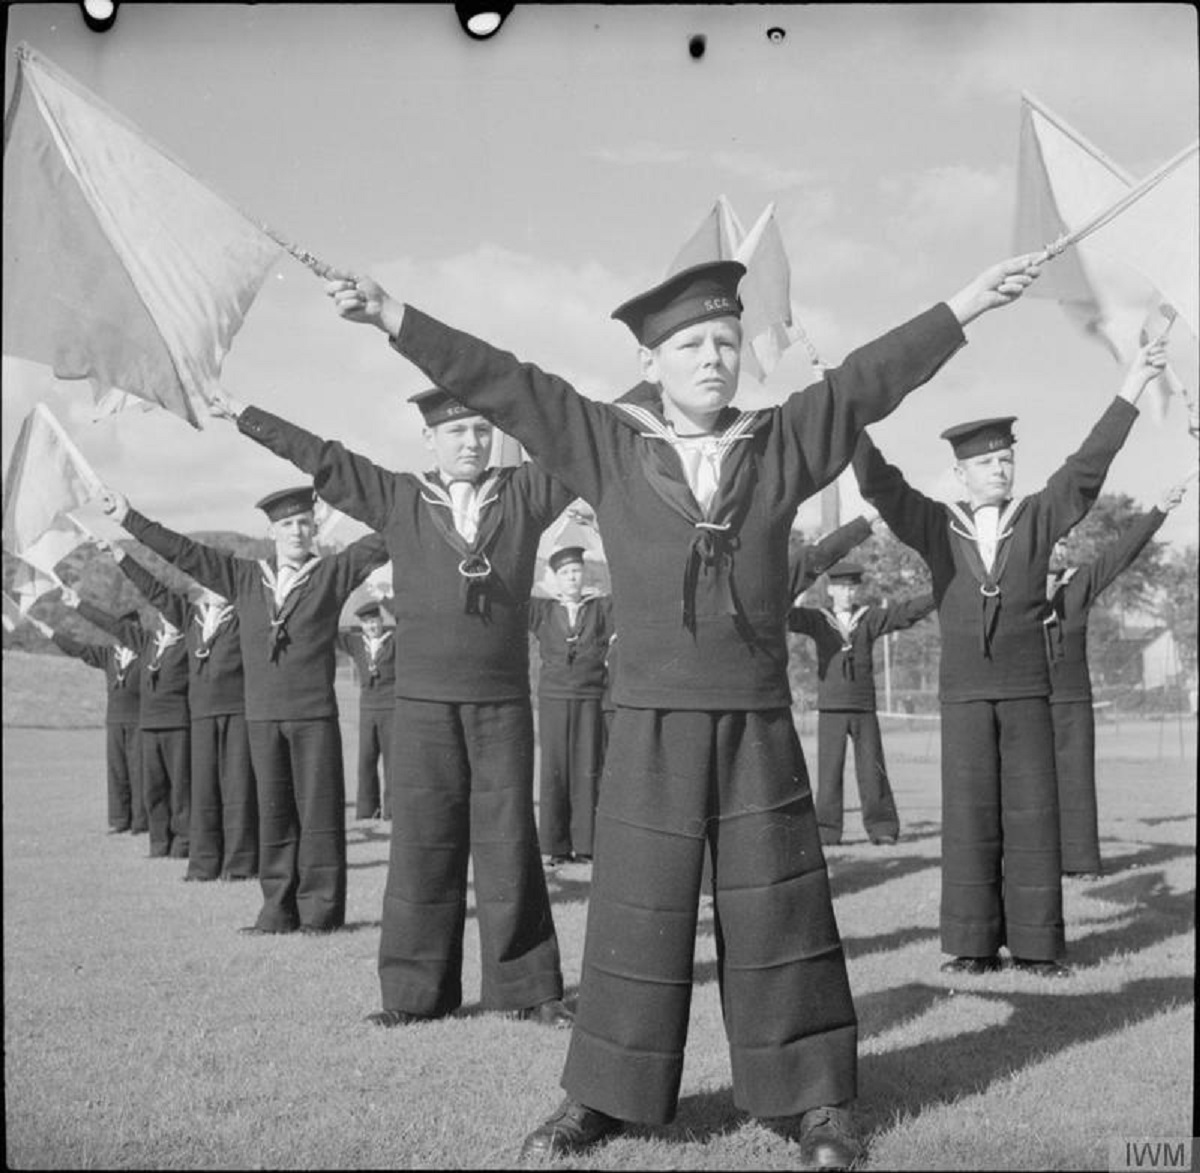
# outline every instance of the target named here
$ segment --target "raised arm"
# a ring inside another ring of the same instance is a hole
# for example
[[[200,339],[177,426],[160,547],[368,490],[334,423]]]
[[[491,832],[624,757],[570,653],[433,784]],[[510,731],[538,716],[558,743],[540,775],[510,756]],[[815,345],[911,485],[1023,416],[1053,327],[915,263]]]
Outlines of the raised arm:
[[[934,595],[930,592],[886,606],[877,634],[881,635],[906,629],[928,616],[935,608]]]
[[[788,630],[796,633],[813,636],[818,625],[824,622],[818,609],[802,606],[793,606],[789,612],[787,620]]]
[[[1140,348],[1128,369],[1118,393],[1082,444],[1049,479],[1041,495],[1046,540],[1053,541],[1062,536],[1087,513],[1100,493],[1112,461],[1123,445],[1138,414],[1136,404],[1145,388],[1164,368],[1166,361],[1165,339],[1161,337]]]
[[[186,595],[171,589],[147,568],[118,547],[112,547],[112,554],[124,574],[150,605],[163,614],[176,629],[185,630],[190,605]]]
[[[389,561],[389,555],[385,538],[381,534],[373,533],[358,539],[345,548],[337,557],[341,579],[341,588],[346,596],[380,566]]]
[[[1166,519],[1167,515],[1182,499],[1186,488],[1186,483],[1171,487],[1164,495],[1161,502],[1131,523],[1118,539],[1104,548],[1086,569],[1089,579],[1089,593],[1091,598],[1098,596],[1122,573],[1134,563]]]
[[[839,367],[827,371],[821,381],[789,397],[781,411],[815,486],[831,482],[852,459],[857,438],[865,426],[886,417],[908,393],[928,382],[965,341],[963,327],[983,314],[1018,299],[1039,273],[1032,254],[1011,259],[990,267],[950,298],[851,353]]]
[[[599,489],[599,472],[594,434],[611,425],[605,407],[579,394],[570,384],[470,335],[453,329],[392,297],[369,277],[344,276],[330,282],[326,288],[340,315],[350,321],[373,325],[387,335],[393,348],[420,368],[434,383],[520,441],[544,470],[554,475],[579,496],[594,503]]]
[[[814,543],[800,545],[789,559],[789,597],[795,599],[810,587],[820,575],[871,536],[873,522],[879,515],[873,510],[871,517],[861,516],[841,526]]]
[[[901,541],[923,554],[929,553],[945,532],[945,512],[942,505],[909,485],[898,469],[886,461],[868,434],[864,431],[859,438],[852,463],[862,496],[878,510],[881,518]]]
[[[237,557],[195,541],[145,517],[131,507],[127,499],[115,490],[105,488],[101,495],[104,511],[139,541],[197,581],[228,600],[237,598]]]
[[[325,501],[376,530],[385,529],[393,508],[396,474],[347,449],[339,442],[326,440],[264,409],[246,405],[222,390],[212,396],[211,407],[214,415],[234,421],[242,433],[294,465],[312,478],[318,495]]]

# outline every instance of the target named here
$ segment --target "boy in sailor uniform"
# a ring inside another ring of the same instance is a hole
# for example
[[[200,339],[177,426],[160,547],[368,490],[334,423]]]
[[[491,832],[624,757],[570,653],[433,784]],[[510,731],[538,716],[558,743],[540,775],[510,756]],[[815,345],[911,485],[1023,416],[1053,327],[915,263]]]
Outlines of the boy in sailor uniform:
[[[853,462],[863,496],[875,506],[897,537],[921,554],[930,568],[942,637],[940,673],[943,824],[941,946],[952,958],[941,967],[945,973],[981,974],[1000,968],[999,948],[1007,946],[1016,967],[1042,976],[1069,977],[1065,964],[1058,807],[1048,665],[1044,647],[1045,583],[1053,543],[1083,517],[1098,496],[1110,465],[1137,416],[1136,400],[1165,364],[1165,345],[1160,339],[1142,349],[1128,371],[1120,392],[1080,447],[1035,495],[1013,498],[1014,416],[976,420],[947,429],[942,435],[952,446],[965,501],[941,504],[912,488],[864,434]]]
[[[1125,532],[1088,564],[1069,564],[1067,538],[1055,543],[1046,583],[1047,605],[1044,630],[1051,685],[1050,702],[1054,733],[1063,875],[1094,877],[1101,873],[1095,774],[1095,720],[1087,651],[1088,618],[1099,595],[1135,560],[1166,519],[1167,514],[1181,502],[1186,489],[1186,481],[1167,490],[1158,505],[1130,523]]]
[[[614,687],[616,714],[602,778],[580,1000],[563,1079],[568,1099],[525,1140],[524,1154],[542,1157],[586,1150],[628,1122],[666,1123],[676,1111],[688,1022],[702,866],[706,850],[713,859],[715,933],[736,1104],[757,1117],[798,1116],[802,1159],[829,1166],[849,1164],[858,1154],[846,1106],[855,1096],[857,1027],[807,777],[792,718],[787,677],[788,541],[797,506],[845,468],[863,426],[889,413],[907,392],[927,381],[963,342],[962,323],[1017,297],[1037,274],[1028,257],[992,268],[953,298],[849,356],[843,365],[776,408],[745,413],[733,409],[743,339],[736,287],[746,269],[734,260],[688,268],[615,310],[639,343],[643,381],[614,404],[588,399],[562,380],[395,300],[370,278],[338,277],[326,287],[342,317],[379,327],[397,350],[458,399],[519,440],[541,466],[594,508],[611,572],[620,664]]]
[[[569,1026],[558,947],[533,814],[533,735],[528,652],[528,608],[539,537],[574,496],[529,462],[514,468],[488,467],[494,427],[436,386],[411,398],[425,420],[422,436],[436,464],[427,474],[395,473],[261,409],[219,395],[214,404],[240,431],[310,474],[321,498],[378,531],[392,558],[395,674],[391,851],[383,903],[379,963],[382,1010],[367,1016],[374,1025],[394,1028],[448,1015],[462,1003],[462,941],[466,919],[468,865],[472,863],[482,955],[482,1006],[553,1027]]]
[[[539,843],[551,865],[592,858],[595,811],[605,748],[602,704],[607,682],[606,658],[612,632],[611,598],[584,589],[584,550],[580,545],[554,549],[547,562],[558,592],[557,598],[531,597],[529,627],[537,640],[540,657],[538,688],[538,733],[540,752]]]
[[[395,765],[391,739],[395,692],[395,653],[392,629],[384,625],[380,600],[372,600],[357,608],[355,614],[361,624],[359,628],[339,632],[338,648],[352,658],[359,687],[359,727],[357,757],[356,817],[360,819],[391,819],[390,790],[393,784]],[[382,788],[379,773],[381,761],[383,773]]]
[[[259,814],[259,878],[264,902],[254,924],[240,931],[257,934],[329,932],[344,926],[347,876],[342,748],[334,683],[337,623],[347,596],[388,556],[381,538],[369,534],[331,558],[314,554],[313,488],[307,486],[270,493],[256,504],[267,516],[276,550],[272,557],[258,561],[229,554],[176,533],[136,512],[122,495],[106,488],[102,497],[106,512],[146,546],[233,605],[238,613],[247,726]]]
[[[855,605],[864,570],[856,563],[840,562],[827,571],[831,606],[822,608],[796,606],[789,612],[788,629],[811,637],[816,645],[818,665],[818,783],[814,802],[823,845],[840,844],[843,830],[843,780],[847,737],[853,742],[863,824],[872,845],[894,845],[899,835],[899,821],[886,769],[876,708],[873,650],[877,640],[891,632],[904,630],[930,614],[934,606],[931,593],[888,606]]]
[[[190,716],[190,810],[187,882],[254,879],[258,871],[258,830],[257,801],[245,717],[244,678],[236,610],[227,600],[205,587],[198,588],[194,604],[184,592],[173,590],[124,550],[101,542],[112,554],[126,576],[151,605],[167,616],[183,630],[188,654],[188,705]]]
[[[84,642],[54,629],[48,624],[28,614],[31,624],[65,653],[105,673],[107,697],[105,725],[106,735],[107,812],[109,834],[146,832],[148,828],[141,779],[141,746],[139,726],[141,674],[137,650],[120,643],[106,645]],[[118,617],[121,622],[137,622],[138,611],[129,611]],[[78,596],[68,588],[63,598],[72,597],[78,601]],[[75,607],[86,618],[81,608],[91,605],[81,604]]]
[[[158,620],[152,629],[136,618],[116,618],[83,601],[70,589],[63,591],[63,601],[78,608],[82,616],[137,653],[140,665],[139,716],[142,790],[149,835],[149,857],[188,858],[190,823],[190,723],[187,651],[178,614],[157,610]],[[107,541],[96,545],[112,551]]]

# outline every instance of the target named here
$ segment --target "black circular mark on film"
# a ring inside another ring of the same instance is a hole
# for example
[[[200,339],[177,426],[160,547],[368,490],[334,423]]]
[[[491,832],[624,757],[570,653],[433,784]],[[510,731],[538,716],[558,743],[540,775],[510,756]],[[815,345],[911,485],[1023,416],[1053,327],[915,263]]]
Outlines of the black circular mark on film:
[[[698,60],[704,55],[706,48],[706,37],[702,34],[695,34],[689,39],[688,46],[689,53],[692,58]]]
[[[778,26],[773,26],[767,30],[766,34],[769,41],[776,44],[780,43],[786,38],[786,30]]]

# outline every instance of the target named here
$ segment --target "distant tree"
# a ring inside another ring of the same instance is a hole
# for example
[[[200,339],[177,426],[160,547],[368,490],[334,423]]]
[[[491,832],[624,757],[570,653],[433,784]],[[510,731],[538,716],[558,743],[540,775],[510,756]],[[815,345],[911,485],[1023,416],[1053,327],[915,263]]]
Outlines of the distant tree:
[[[1160,568],[1158,582],[1161,589],[1154,613],[1171,632],[1175,640],[1184,674],[1193,679],[1197,670],[1198,556],[1197,546],[1193,544],[1184,549],[1172,549]]]

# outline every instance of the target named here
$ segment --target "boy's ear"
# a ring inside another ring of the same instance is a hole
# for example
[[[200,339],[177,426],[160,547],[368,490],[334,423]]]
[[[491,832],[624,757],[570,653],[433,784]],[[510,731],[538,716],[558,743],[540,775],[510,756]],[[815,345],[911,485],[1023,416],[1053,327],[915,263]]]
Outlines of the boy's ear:
[[[643,380],[652,383],[659,383],[659,378],[658,366],[655,352],[647,347],[639,346],[638,353]]]

